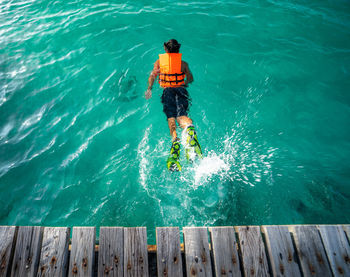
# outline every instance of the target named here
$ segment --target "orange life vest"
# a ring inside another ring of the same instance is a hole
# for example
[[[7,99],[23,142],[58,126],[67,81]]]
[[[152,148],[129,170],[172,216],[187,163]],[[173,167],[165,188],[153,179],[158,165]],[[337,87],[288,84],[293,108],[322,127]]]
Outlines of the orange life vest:
[[[167,53],[163,54],[159,54],[159,65],[160,66],[159,81],[160,86],[164,88],[169,87],[178,87],[184,85],[185,73],[181,72],[181,58],[182,54],[180,53]]]

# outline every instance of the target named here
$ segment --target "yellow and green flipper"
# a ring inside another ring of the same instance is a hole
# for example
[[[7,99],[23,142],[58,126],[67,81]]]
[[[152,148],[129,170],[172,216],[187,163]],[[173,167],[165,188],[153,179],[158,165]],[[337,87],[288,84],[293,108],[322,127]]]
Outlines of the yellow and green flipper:
[[[185,148],[186,156],[187,160],[192,162],[196,157],[202,158],[202,152],[201,147],[198,141],[197,135],[193,125],[189,125],[186,130],[187,134],[186,143],[186,150]]]
[[[176,138],[173,142],[170,150],[170,154],[167,161],[167,168],[171,171],[181,171],[181,169],[182,169],[179,161],[180,155],[180,142],[178,138]]]

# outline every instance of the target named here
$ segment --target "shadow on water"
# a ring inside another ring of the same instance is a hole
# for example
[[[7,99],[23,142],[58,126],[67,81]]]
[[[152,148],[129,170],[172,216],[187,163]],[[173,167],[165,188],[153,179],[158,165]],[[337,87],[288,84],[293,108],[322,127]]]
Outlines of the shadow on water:
[[[110,91],[113,94],[117,92],[116,97],[117,101],[124,102],[130,102],[138,98],[138,82],[136,78],[136,76],[129,76],[128,71],[127,69],[126,71],[115,77],[111,84]]]
[[[302,223],[307,224],[315,224],[319,223],[324,224],[330,224],[348,222],[349,218],[348,213],[344,213],[344,207],[348,206],[350,195],[350,191],[339,184],[330,178],[327,177],[323,180],[313,180],[305,185],[306,188],[305,199],[292,199],[289,201],[291,206],[295,208],[297,212],[302,218]],[[337,215],[337,222],[334,222],[334,215]]]

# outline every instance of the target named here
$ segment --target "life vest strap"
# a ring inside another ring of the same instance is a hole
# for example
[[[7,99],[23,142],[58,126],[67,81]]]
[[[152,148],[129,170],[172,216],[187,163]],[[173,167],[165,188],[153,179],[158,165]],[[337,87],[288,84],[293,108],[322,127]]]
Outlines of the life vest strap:
[[[171,74],[163,73],[159,73],[160,76],[159,77],[159,82],[173,83],[179,83],[184,81],[184,77],[185,73],[179,73]],[[176,80],[166,80],[165,77],[169,77],[171,76],[175,76]],[[183,76],[182,80],[177,78],[181,76]],[[164,76],[164,79],[162,79],[160,78],[161,75]]]
[[[175,77],[180,76],[182,76],[186,74],[184,73],[179,73],[171,74],[163,73],[159,73],[159,75],[172,76],[177,76]]]
[[[184,81],[182,80],[174,81],[160,80],[163,82],[172,84],[170,83],[176,83],[176,84]]]

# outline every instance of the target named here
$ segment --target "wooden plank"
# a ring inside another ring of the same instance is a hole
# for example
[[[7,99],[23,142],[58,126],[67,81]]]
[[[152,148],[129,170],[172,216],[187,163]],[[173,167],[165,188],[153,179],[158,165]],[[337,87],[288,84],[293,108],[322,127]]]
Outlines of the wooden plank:
[[[287,226],[262,226],[262,230],[265,235],[266,243],[271,265],[272,271],[274,276],[302,276],[299,268],[298,262],[295,258],[296,252],[295,252],[291,236]]]
[[[239,243],[241,252],[243,268],[246,276],[270,276],[269,272],[267,259],[264,245],[260,231],[259,226],[239,226],[235,228],[238,235]]]
[[[350,276],[350,247],[343,229],[341,225],[325,225],[321,226],[318,226],[326,253],[332,270],[335,277],[336,276]]]
[[[241,276],[241,273],[237,248],[234,229],[233,227],[211,227],[209,229],[211,237],[212,248],[213,252],[215,272],[216,276]]]
[[[318,231],[316,226],[297,225],[293,226],[289,226],[289,230],[292,232],[302,271],[304,276],[332,276],[332,274],[329,266],[324,248],[322,244],[321,238]]]
[[[40,256],[43,232],[44,227],[34,226],[26,226],[22,227],[19,227],[16,244],[14,257],[11,272],[11,276],[35,276],[37,272]]]
[[[73,227],[72,243],[69,266],[68,276],[92,276],[94,269],[94,264],[95,234],[96,232],[95,227]]]
[[[180,247],[180,235],[178,227],[157,227],[156,230],[157,252],[157,266],[158,276],[165,276],[169,277],[176,276],[183,276],[182,261]]]
[[[99,245],[98,268],[98,276],[123,276],[123,264],[124,238],[124,228],[120,227],[100,227]]]
[[[203,227],[183,227],[185,250],[186,264],[187,276],[212,276],[212,270],[209,250],[208,235],[207,228]]]
[[[350,241],[350,225],[343,225],[343,228],[347,236],[349,243]]]
[[[44,230],[42,245],[40,259],[38,274],[37,276],[66,276],[68,268],[68,253],[70,233],[70,229],[66,227],[45,227]]]
[[[10,273],[11,269],[12,259],[13,261],[14,249],[15,245],[17,236],[17,227],[13,226],[0,226],[0,276],[6,276]]]
[[[134,277],[141,276],[149,276],[148,267],[147,237],[146,227],[134,227],[130,228],[124,228],[124,276],[136,276]]]

